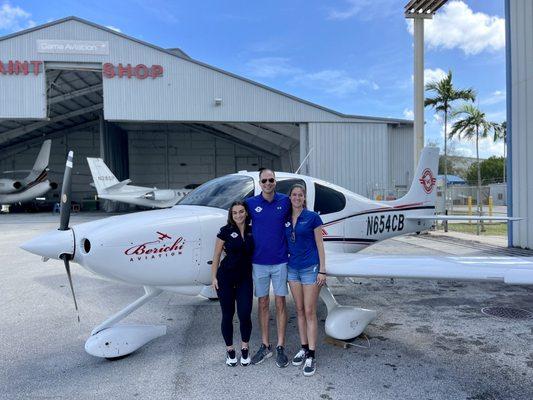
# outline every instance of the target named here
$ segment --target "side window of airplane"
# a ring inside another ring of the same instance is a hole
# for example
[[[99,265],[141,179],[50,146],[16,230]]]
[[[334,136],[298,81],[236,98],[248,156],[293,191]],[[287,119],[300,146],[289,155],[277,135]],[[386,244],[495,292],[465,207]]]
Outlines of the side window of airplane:
[[[276,192],[284,194],[289,195],[289,192],[293,185],[298,184],[302,185],[306,188],[305,181],[301,179],[281,179],[276,182]]]
[[[315,196],[314,211],[321,215],[333,213],[343,210],[346,205],[346,200],[345,196],[341,193],[335,190],[325,186],[315,183]]]

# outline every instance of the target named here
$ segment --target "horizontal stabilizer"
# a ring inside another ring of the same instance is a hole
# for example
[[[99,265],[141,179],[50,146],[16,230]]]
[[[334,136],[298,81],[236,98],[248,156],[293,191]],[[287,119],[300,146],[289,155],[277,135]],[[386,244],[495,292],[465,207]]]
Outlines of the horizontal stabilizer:
[[[402,256],[382,256],[340,253],[327,253],[328,264],[327,274],[332,276],[349,277],[384,278],[429,279],[471,280],[503,282],[509,284],[516,284],[533,285],[533,258],[505,257],[472,257]]]
[[[113,185],[107,187],[105,190],[109,192],[112,191],[118,190],[127,185],[132,182],[131,181],[130,179],[127,179]]]
[[[471,215],[473,216],[451,215],[424,215],[422,216],[406,216],[405,218],[408,220],[432,220],[455,221],[478,221],[482,220],[499,221],[518,221],[524,218],[513,217],[497,216],[486,216],[488,215],[479,216]]]

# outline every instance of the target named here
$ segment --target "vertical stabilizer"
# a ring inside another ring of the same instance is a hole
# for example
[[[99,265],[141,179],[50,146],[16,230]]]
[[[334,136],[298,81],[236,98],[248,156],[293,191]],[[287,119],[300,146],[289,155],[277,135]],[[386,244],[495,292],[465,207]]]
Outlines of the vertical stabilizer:
[[[109,169],[101,158],[89,158],[88,156],[87,160],[94,182],[94,184],[98,194],[103,194],[106,192],[106,188],[113,186],[119,183],[118,179],[115,176]]]
[[[408,193],[400,199],[384,203],[392,206],[417,204],[420,203],[424,205],[434,205],[436,200],[437,186],[437,181],[439,154],[439,148],[435,147],[426,147],[422,150],[420,159],[412,182]]]
[[[37,180],[46,169],[48,167],[51,145],[51,139],[44,141],[39,152],[36,160],[31,171],[27,177],[22,181],[27,185]]]

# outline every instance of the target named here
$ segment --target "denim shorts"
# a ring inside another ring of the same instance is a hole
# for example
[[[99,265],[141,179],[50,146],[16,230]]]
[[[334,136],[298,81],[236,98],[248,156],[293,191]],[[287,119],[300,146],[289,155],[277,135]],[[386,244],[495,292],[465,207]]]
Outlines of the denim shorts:
[[[288,281],[298,282],[304,285],[309,285],[316,284],[318,275],[319,267],[318,265],[314,265],[301,269],[297,269],[288,267]]]
[[[269,295],[270,289],[270,282],[272,281],[273,292],[277,296],[288,296],[287,279],[287,266],[286,262],[281,264],[270,265],[254,264],[252,272],[255,290],[255,296],[259,298]]]

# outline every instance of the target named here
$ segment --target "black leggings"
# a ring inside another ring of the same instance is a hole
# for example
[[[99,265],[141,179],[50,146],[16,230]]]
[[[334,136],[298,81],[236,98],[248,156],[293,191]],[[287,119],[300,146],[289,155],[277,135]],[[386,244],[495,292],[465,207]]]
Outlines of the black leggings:
[[[222,312],[222,317],[221,328],[223,337],[227,346],[233,346],[233,319],[235,311],[235,302],[237,305],[237,312],[240,323],[240,328],[241,338],[243,342],[249,342],[252,328],[251,314],[253,299],[253,282],[250,276],[250,279],[244,279],[240,282],[236,284],[233,282],[227,282],[223,279],[218,281],[219,288],[217,292]]]

